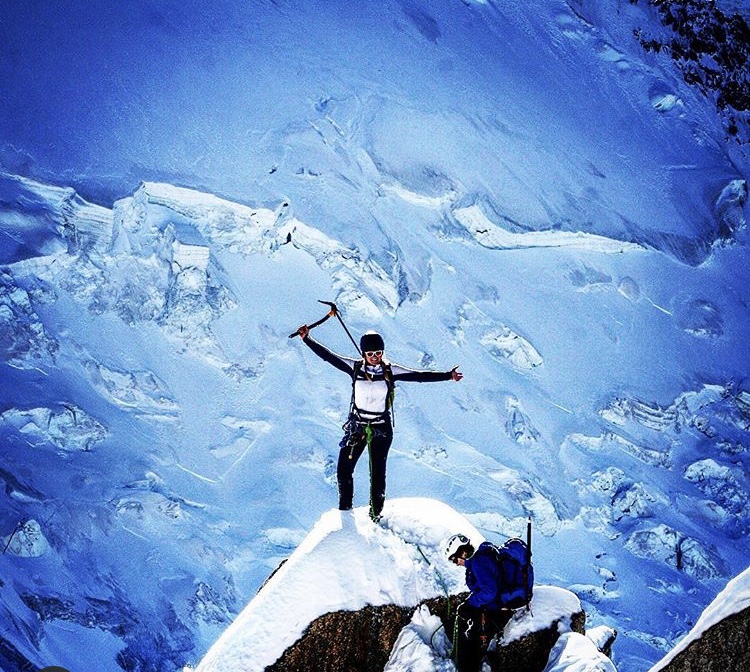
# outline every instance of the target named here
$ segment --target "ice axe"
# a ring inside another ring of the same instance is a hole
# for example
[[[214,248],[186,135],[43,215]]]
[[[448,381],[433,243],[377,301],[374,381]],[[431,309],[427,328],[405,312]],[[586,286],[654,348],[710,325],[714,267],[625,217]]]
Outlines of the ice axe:
[[[336,307],[335,303],[326,301],[318,300],[318,302],[330,307],[329,312],[324,317],[310,325],[308,325],[308,331],[318,326],[323,323],[331,317],[334,316],[336,317],[357,351],[361,355],[359,346],[358,346],[351,333],[344,322],[337,307]],[[299,329],[288,336],[291,339],[300,334]]]
[[[326,321],[331,317],[338,314],[338,310],[335,303],[326,301],[318,300],[318,302],[323,304],[329,306],[330,310],[324,317],[318,320],[312,324],[308,325],[308,331],[320,325]],[[288,336],[291,339],[300,334],[299,328],[298,330]]]

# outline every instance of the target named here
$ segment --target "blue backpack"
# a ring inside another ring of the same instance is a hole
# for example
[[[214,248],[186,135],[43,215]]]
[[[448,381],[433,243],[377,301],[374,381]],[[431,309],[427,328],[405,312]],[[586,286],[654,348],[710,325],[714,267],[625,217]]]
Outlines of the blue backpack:
[[[531,600],[533,591],[534,575],[529,544],[518,538],[511,538],[500,546],[493,546],[498,564],[501,569],[499,592],[502,608],[514,609],[526,606]]]

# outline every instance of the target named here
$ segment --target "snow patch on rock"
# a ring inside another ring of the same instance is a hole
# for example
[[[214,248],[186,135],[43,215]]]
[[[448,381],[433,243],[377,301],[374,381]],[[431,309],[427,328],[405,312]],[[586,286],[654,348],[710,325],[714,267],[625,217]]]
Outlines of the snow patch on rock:
[[[551,651],[548,663],[542,672],[616,672],[616,668],[610,659],[600,652],[593,641],[588,637],[575,632],[568,632],[562,634]]]
[[[454,664],[449,658],[451,647],[451,642],[445,631],[439,617],[431,614],[427,606],[423,605],[415,611],[411,621],[400,633],[393,646],[392,652],[383,672],[453,672],[455,668]]]

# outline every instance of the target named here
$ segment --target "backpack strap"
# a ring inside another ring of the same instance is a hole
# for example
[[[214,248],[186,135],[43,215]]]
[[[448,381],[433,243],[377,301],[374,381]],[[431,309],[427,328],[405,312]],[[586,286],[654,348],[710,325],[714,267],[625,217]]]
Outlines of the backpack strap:
[[[388,387],[386,402],[386,409],[391,411],[392,424],[395,426],[394,404],[395,394],[395,385],[391,365],[389,362],[381,362],[384,370],[384,378]]]
[[[354,362],[352,368],[352,390],[348,418],[352,418],[354,415],[356,410],[355,399],[355,386],[359,373],[362,369],[365,362],[361,359]]]

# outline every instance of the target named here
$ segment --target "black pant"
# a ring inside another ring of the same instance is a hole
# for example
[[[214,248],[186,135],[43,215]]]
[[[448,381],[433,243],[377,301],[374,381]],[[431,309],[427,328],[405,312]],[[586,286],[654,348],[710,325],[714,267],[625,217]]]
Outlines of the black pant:
[[[351,422],[344,437],[340,443],[341,449],[339,455],[337,467],[337,477],[339,493],[339,510],[351,509],[353,504],[353,473],[358,460],[368,445],[366,425],[358,423]],[[386,481],[386,464],[388,452],[392,442],[393,434],[391,424],[387,423],[370,425],[372,432],[369,443],[370,465],[370,511],[372,516],[379,516],[382,511],[385,499]]]
[[[455,623],[453,647],[453,656],[458,672],[480,672],[482,664],[489,642],[494,636],[503,631],[505,626],[512,616],[512,611],[508,610],[494,611],[484,611],[465,602],[458,606]]]

